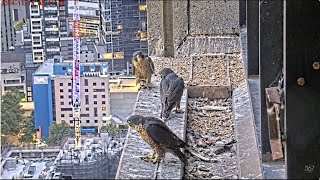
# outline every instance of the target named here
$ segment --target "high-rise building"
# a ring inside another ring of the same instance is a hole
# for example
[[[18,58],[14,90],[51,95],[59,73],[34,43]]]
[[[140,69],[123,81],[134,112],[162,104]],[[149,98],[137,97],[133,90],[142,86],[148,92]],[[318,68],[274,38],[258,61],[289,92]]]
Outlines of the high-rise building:
[[[10,50],[14,48],[15,42],[15,26],[18,25],[17,28],[21,28],[21,26],[23,22],[26,18],[26,10],[22,4],[20,6],[18,2],[13,5],[2,4],[1,7],[1,52],[9,51]],[[6,2],[1,2],[4,3]]]
[[[134,52],[139,50],[143,53],[147,54],[147,25],[146,0],[100,0],[101,18],[102,23],[101,32],[101,40],[106,46],[106,52],[103,56],[111,63],[113,71],[120,71],[127,68],[127,62],[131,62],[132,56]]]
[[[42,137],[49,137],[49,129],[53,122],[60,123],[63,121],[73,127],[72,96],[72,62],[68,63],[66,62],[62,63],[44,62],[33,75],[33,87],[35,128],[40,131]],[[80,81],[81,107],[81,125],[83,133],[89,132],[94,133],[99,132],[101,127],[105,122],[105,118],[110,117],[110,100],[108,67],[108,63],[81,63],[80,67],[81,83]]]
[[[60,47],[60,37],[64,37],[68,36],[67,31],[66,16],[66,12],[65,3],[69,2],[67,1],[49,1],[51,2],[46,5],[45,4],[43,9],[44,25],[44,31],[45,47],[45,51],[46,59],[51,59],[56,55],[60,55],[61,50]]]
[[[24,42],[28,49],[25,49],[27,61],[28,63],[32,59],[32,63],[42,63],[46,59],[52,59],[56,55],[61,55],[61,43],[60,38],[68,37],[67,18],[67,8],[68,1],[60,0],[46,0],[44,1],[37,1],[31,2],[26,6],[27,12],[28,25],[28,29],[24,35],[25,39]],[[31,51],[29,50],[31,45]]]

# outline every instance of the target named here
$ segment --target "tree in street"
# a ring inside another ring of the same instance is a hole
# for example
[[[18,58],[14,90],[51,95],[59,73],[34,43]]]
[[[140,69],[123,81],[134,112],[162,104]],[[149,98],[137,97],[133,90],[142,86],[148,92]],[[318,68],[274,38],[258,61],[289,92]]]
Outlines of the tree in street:
[[[1,134],[2,136],[9,135],[17,135],[20,131],[20,125],[23,119],[22,114],[21,106],[19,103],[22,97],[23,97],[21,93],[17,90],[15,90],[10,92],[6,92],[6,94],[2,96],[1,105]]]
[[[50,146],[54,146],[61,145],[63,139],[66,137],[71,135],[70,130],[70,128],[68,124],[63,121],[63,122],[59,124],[55,123],[53,123],[52,127],[51,125],[49,137],[47,143]]]
[[[31,115],[31,116],[26,117],[23,122],[21,136],[19,137],[19,141],[22,143],[35,143],[33,138],[35,133],[36,133],[35,129],[34,128],[34,120],[33,111]]]
[[[107,133],[106,132],[108,133],[115,134],[119,132],[120,131],[119,128],[118,129],[115,125],[109,124],[110,125],[106,125],[102,126],[100,131],[103,133]]]

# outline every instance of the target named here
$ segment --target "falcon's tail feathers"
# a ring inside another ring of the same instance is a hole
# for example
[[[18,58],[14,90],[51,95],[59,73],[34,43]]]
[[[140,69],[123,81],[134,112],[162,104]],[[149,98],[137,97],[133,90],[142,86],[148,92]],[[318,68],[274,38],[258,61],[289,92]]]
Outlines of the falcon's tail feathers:
[[[189,153],[195,157],[196,157],[203,161],[208,162],[217,162],[217,159],[213,158],[208,158],[203,156],[198,153],[196,153],[196,152],[192,150],[190,146],[189,145],[186,149]]]
[[[174,151],[175,155],[185,164],[187,164],[188,160],[184,154],[178,149]]]

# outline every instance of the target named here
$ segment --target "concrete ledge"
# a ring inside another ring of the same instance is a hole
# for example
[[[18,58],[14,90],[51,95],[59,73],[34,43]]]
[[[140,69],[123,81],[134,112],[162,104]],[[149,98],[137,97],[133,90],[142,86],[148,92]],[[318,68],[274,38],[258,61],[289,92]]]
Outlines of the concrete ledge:
[[[183,176],[183,168],[181,163],[179,159],[170,154],[167,154],[163,162],[156,164],[149,163],[144,161],[139,158],[148,154],[151,150],[148,144],[146,144],[138,134],[129,129],[127,136],[126,142],[122,153],[117,172],[116,179],[181,179]],[[153,76],[153,88],[149,90],[145,89],[141,89],[138,94],[134,112],[136,114],[147,116],[152,116],[159,117],[161,108],[160,102],[159,79],[155,79]],[[170,118],[167,124],[180,138],[184,139],[185,137],[186,110],[187,106],[186,104],[187,98],[187,90],[185,90],[182,98],[181,105],[181,110],[185,112],[179,114],[171,113]]]
[[[262,170],[258,148],[257,138],[256,137],[252,104],[247,81],[243,82],[245,83],[240,84],[238,88],[234,89],[232,101],[233,101],[233,112],[235,124],[235,133],[237,141],[237,148],[239,172],[239,179],[243,178],[258,179],[262,179],[263,177]]]

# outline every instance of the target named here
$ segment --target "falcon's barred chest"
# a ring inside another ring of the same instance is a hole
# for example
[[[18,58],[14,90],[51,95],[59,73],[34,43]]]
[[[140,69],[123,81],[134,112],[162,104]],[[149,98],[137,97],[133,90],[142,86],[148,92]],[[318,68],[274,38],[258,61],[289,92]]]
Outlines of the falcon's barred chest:
[[[149,75],[152,74],[152,68],[151,70],[149,62],[148,60],[138,59],[137,65],[138,63],[139,70],[135,71],[137,72],[137,75],[139,75],[141,79],[144,78],[145,78]]]
[[[145,130],[142,126],[138,126],[136,130],[137,130],[137,131],[145,142],[147,142],[152,148],[153,149],[154,149],[159,146],[149,137],[149,136]]]
[[[140,125],[136,127],[136,130],[140,135],[145,142],[149,144],[155,153],[161,155],[159,156],[164,156],[165,152],[163,152],[163,151],[149,136],[145,130],[141,125]]]

